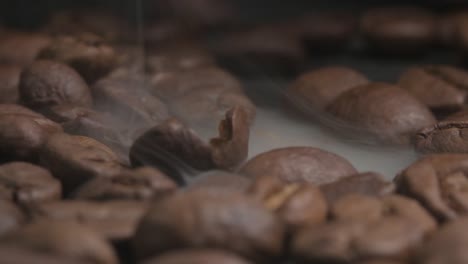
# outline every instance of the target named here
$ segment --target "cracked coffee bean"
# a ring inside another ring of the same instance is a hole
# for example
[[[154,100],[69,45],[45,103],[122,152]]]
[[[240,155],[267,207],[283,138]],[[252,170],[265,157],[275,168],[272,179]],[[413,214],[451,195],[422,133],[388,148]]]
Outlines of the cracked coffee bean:
[[[21,102],[29,107],[36,109],[45,108],[56,105],[65,104],[71,104],[79,106],[90,107],[92,103],[91,93],[88,86],[79,74],[67,65],[52,61],[46,60],[40,60],[33,63],[24,69],[21,75],[19,87],[20,98]]]
[[[200,189],[196,191],[180,192],[158,202],[152,206],[138,227],[134,240],[134,247],[139,258],[143,259],[176,249],[197,248],[213,248],[224,249],[259,262],[275,259],[281,255],[282,251],[284,235],[284,229],[280,220],[253,199],[239,193],[231,192],[223,193]]]
[[[332,182],[344,177],[357,173],[356,169],[345,159],[337,155],[320,149],[309,147],[289,147],[287,148],[277,149],[260,154],[246,163],[241,170],[242,173],[254,178],[264,175],[268,175],[277,177],[287,182],[308,182],[313,184],[320,185]]]
[[[31,204],[57,200],[61,198],[61,185],[59,181],[53,177],[51,173],[45,169],[32,164],[21,162],[13,162],[0,165],[0,198],[10,200],[20,204]]]

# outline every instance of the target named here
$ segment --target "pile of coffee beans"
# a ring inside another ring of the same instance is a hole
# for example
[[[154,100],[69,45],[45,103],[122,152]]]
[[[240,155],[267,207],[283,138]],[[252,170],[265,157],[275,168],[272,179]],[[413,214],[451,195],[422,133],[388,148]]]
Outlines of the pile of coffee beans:
[[[468,263],[468,151],[468,112],[466,100],[468,89],[468,71],[454,65],[416,64],[409,68],[393,83],[378,82],[348,66],[332,66],[310,69],[303,67],[311,54],[366,49],[376,56],[413,56],[436,49],[452,50],[464,56],[468,50],[468,13],[438,14],[419,8],[398,7],[370,9],[359,15],[341,12],[314,14],[288,20],[251,24],[238,23],[230,1],[186,0],[165,0],[154,2],[158,16],[147,21],[145,33],[146,59],[142,60],[141,47],[134,42],[131,22],[118,15],[96,9],[66,10],[53,14],[47,23],[31,32],[7,27],[0,28],[0,263],[9,263],[183,264],[220,263],[232,264],[269,263],[417,264]],[[306,122],[322,124],[340,133],[360,137],[379,144],[415,148],[421,155],[419,160],[404,169],[391,181],[376,172],[359,171],[348,161],[337,154],[309,146],[293,146],[267,151],[248,160],[250,128],[255,125],[256,108],[243,81],[246,77],[233,66],[247,65],[295,77],[284,91],[285,111],[293,109],[308,114]]]

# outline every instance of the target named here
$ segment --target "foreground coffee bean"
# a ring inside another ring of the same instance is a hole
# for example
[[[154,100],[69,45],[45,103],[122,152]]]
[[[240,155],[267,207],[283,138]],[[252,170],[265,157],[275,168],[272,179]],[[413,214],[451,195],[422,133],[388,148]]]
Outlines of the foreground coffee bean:
[[[71,222],[40,221],[27,225],[0,238],[0,246],[3,245],[13,246],[53,256],[57,255],[91,263],[102,264],[116,264],[118,261],[110,245],[103,239],[99,237],[96,233],[85,227],[79,224]]]
[[[314,262],[327,263],[353,263],[368,259],[397,259],[406,260],[411,252],[424,238],[427,234],[435,230],[437,224],[426,211],[415,201],[399,196],[390,196],[380,201],[369,197],[352,195],[343,198],[335,204],[332,210],[335,220],[329,223],[309,227],[299,232],[293,240],[292,248],[293,256],[300,263],[310,263]]]
[[[13,264],[35,263],[38,264],[61,264],[65,263],[70,264],[84,264],[87,262],[75,260],[71,258],[64,256],[56,255],[54,256],[46,253],[42,253],[27,249],[16,246],[0,245],[0,254],[4,263]]]
[[[40,151],[40,157],[41,163],[51,171],[53,175],[59,179],[62,183],[65,194],[68,194],[87,181],[97,177],[111,177],[121,172],[124,168],[116,154],[106,146],[90,138],[81,136],[72,136],[61,133],[50,137]]]
[[[12,104],[17,103],[19,95],[18,87],[19,83],[20,76],[22,68],[19,66],[14,65],[10,65],[4,64],[6,65],[0,65],[0,104],[4,104],[8,103]]]
[[[327,216],[328,208],[325,198],[318,188],[312,184],[306,183],[288,183],[274,176],[259,176],[248,191],[248,194],[252,196],[257,200],[263,203],[266,208],[279,216],[286,225],[290,232],[294,232],[305,226],[313,225],[325,222]]]
[[[89,107],[92,105],[92,99],[90,91],[86,83],[78,73],[67,65],[52,61],[46,60],[41,60],[33,63],[24,69],[22,73],[19,86],[20,98],[21,102],[29,107],[39,109],[43,107],[49,107],[54,105],[67,104]]]
[[[220,193],[207,190],[197,190],[199,191],[180,192],[158,202],[152,206],[147,214],[140,223],[134,239],[134,247],[139,258],[146,258],[176,249],[193,248],[214,248],[223,249],[234,252],[258,262],[273,260],[281,255],[284,230],[280,220],[267,210],[259,203],[245,195],[233,192]]]
[[[343,197],[350,194],[360,194],[377,197],[389,194],[393,192],[395,188],[394,184],[385,180],[384,176],[377,173],[371,172],[363,173],[356,174],[342,178],[336,181],[320,186],[320,189],[326,197],[327,201],[331,204]]]
[[[39,114],[18,105],[0,104],[0,145],[3,145],[0,149],[0,162],[20,160],[31,161],[37,161],[39,150],[51,134],[62,132],[62,128],[56,123]]]
[[[332,182],[344,177],[357,173],[356,169],[345,159],[337,155],[320,149],[309,147],[291,147],[287,148],[277,149],[260,154],[246,163],[240,171],[250,177],[258,177],[264,175],[269,175],[277,177],[287,182],[308,182],[313,184],[320,185]]]
[[[465,187],[468,183],[468,179],[465,172],[468,165],[468,155],[460,154],[436,154],[422,158],[404,170],[395,180],[399,192],[419,200],[430,212],[440,220],[445,221],[456,219],[460,216],[465,214],[468,208]]]
[[[417,131],[435,123],[435,118],[425,106],[407,92],[396,86],[384,83],[369,83],[371,84],[356,87],[343,93],[332,103],[327,107],[327,111],[336,117],[352,126],[369,133],[378,140],[390,144],[401,144],[405,145],[410,143]]]
[[[2,198],[0,201],[0,237],[9,232],[20,227],[20,226],[26,222],[26,218],[21,210],[12,203],[3,199],[3,194],[0,194],[0,198]]]
[[[55,202],[45,203],[38,205],[33,205],[28,208],[29,213],[35,221],[46,220],[65,222],[74,222],[93,230],[96,234],[102,237],[115,242],[130,239],[134,234],[138,223],[146,211],[147,207],[146,203],[131,201],[112,201],[102,202],[80,201],[59,201]]]
[[[21,162],[14,162],[0,165],[0,197],[3,199],[7,199],[22,204],[28,204],[39,203],[49,201],[61,199],[61,185],[59,181],[53,177],[51,173],[45,169],[32,164]]]
[[[292,106],[298,107],[297,103],[302,101],[305,107],[310,109],[310,111],[322,111],[334,100],[342,93],[356,86],[367,84],[369,81],[364,75],[352,69],[344,67],[326,67],[320,69],[308,72],[301,75],[291,84],[286,92],[286,100],[290,101]]]
[[[445,152],[456,153],[468,153],[468,142],[466,139],[465,140],[468,126],[468,112],[465,110],[456,113],[439,122],[434,125],[421,130],[417,133],[415,141],[415,146],[418,151],[424,153],[441,153]]]
[[[413,8],[396,7],[394,8],[377,8],[368,10],[361,18],[361,32],[372,47],[376,48],[380,52],[401,54],[416,53],[426,50],[434,43],[436,35],[436,30],[435,17],[429,12],[423,9]]]
[[[219,250],[209,249],[201,249],[197,250],[180,250],[164,254],[144,262],[142,264],[217,264],[221,263],[226,264],[246,264],[251,263],[231,253]]]
[[[58,37],[51,42],[50,45],[43,49],[38,56],[39,59],[54,60],[68,65],[75,69],[88,83],[92,83],[110,72],[116,66],[117,56],[113,48],[109,45],[107,45],[103,39],[94,34],[84,33],[75,37],[67,36]]]
[[[448,112],[458,110],[463,107],[468,89],[468,72],[456,68],[454,67],[433,65],[435,66],[415,67],[408,70],[400,77],[399,86],[405,89],[422,102],[434,111],[443,111]]]
[[[421,264],[440,264],[447,263],[458,264],[467,263],[468,259],[468,253],[465,246],[468,242],[468,218],[463,217],[440,228],[441,229],[431,236],[428,241],[422,244],[416,255],[414,263]]]
[[[128,199],[129,200],[149,200],[162,197],[171,193],[177,189],[177,185],[167,176],[158,170],[150,167],[143,167],[137,169],[125,171],[110,178],[99,177],[89,181],[80,187],[73,196],[77,199],[102,200]]]

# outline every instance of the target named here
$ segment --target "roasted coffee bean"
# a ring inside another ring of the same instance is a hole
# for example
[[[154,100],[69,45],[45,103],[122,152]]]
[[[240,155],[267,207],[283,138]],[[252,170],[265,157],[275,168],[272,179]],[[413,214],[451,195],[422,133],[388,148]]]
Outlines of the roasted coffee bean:
[[[19,93],[18,88],[20,76],[22,68],[18,66],[14,65],[10,65],[4,64],[6,65],[0,65],[0,104],[13,104],[18,101]]]
[[[233,192],[220,193],[207,190],[180,192],[158,202],[152,206],[138,227],[134,241],[135,250],[139,258],[146,258],[179,248],[215,248],[228,250],[239,254],[255,261],[272,260],[281,254],[284,230],[280,220],[267,210],[259,203],[245,195]]]
[[[43,221],[39,221],[27,225],[0,238],[0,245],[14,246],[35,252],[47,254],[47,255],[67,257],[88,263],[105,264],[112,264],[119,263],[110,245],[103,239],[93,231],[79,224],[71,222]]]
[[[246,264],[251,263],[231,253],[219,250],[209,249],[200,249],[196,250],[180,250],[172,252],[167,253],[144,262],[142,264],[217,264],[221,263],[226,264]]]
[[[0,237],[15,229],[19,228],[26,220],[23,212],[12,203],[3,199],[3,194],[0,194]],[[0,187],[0,191],[4,187]]]
[[[102,202],[80,201],[60,201],[31,206],[29,212],[35,221],[47,220],[65,222],[74,222],[87,227],[102,237],[114,241],[119,241],[126,240],[132,237],[139,221],[143,216],[147,208],[147,203],[131,201],[114,201]]]
[[[327,107],[327,111],[339,119],[348,124],[369,133],[379,141],[392,144],[409,144],[419,130],[435,123],[435,118],[425,106],[407,92],[396,86],[383,83],[369,83],[371,84],[356,87],[343,93]]]
[[[18,105],[0,104],[0,144],[3,148],[0,148],[0,162],[19,160],[36,161],[38,152],[49,136],[55,133],[61,132],[62,128],[56,123],[39,114]]]
[[[368,84],[370,82],[364,75],[352,69],[344,67],[327,67],[305,73],[301,75],[291,84],[286,92],[286,99],[291,102],[291,106],[298,106],[297,102],[302,99],[306,107],[311,108],[311,110],[322,111],[341,94],[346,91],[351,89],[356,86]]]
[[[158,198],[171,193],[177,189],[177,185],[167,176],[158,170],[150,167],[143,167],[133,170],[125,171],[110,178],[106,178],[102,177],[91,180],[79,188],[73,196],[77,199],[110,200],[120,199],[139,200],[147,200],[155,198]]]
[[[352,195],[343,198],[335,204],[332,210],[335,220],[329,223],[309,227],[299,232],[293,240],[292,249],[294,258],[300,261],[331,263],[352,263],[368,259],[406,259],[410,251],[421,242],[428,233],[434,231],[436,227],[436,223],[426,211],[415,201],[399,196],[389,196],[380,201],[374,198]],[[362,207],[354,202],[364,203]]]
[[[52,61],[42,60],[33,63],[24,69],[22,73],[19,86],[20,98],[21,102],[32,108],[40,108],[63,104],[70,104],[88,107],[92,105],[92,99],[90,91],[86,83],[78,73],[67,65]]]
[[[82,34],[75,37],[68,36],[58,37],[48,46],[42,50],[38,56],[39,59],[54,60],[68,65],[75,69],[88,83],[92,83],[110,72],[116,66],[117,56],[113,48],[105,43],[103,39],[93,34]]]
[[[327,215],[328,208],[325,198],[317,186],[307,183],[288,183],[274,176],[259,176],[249,190],[248,193],[256,199],[264,204],[265,207],[279,216],[285,223],[291,232],[296,231],[305,226],[313,225],[325,222]]]
[[[468,90],[468,72],[449,66],[427,66],[423,67],[417,67],[409,69],[401,76],[398,84],[400,87],[405,89],[430,108],[435,111],[448,111],[459,110],[465,104],[466,93]]]
[[[240,171],[250,177],[258,177],[264,175],[269,175],[277,177],[288,182],[308,182],[313,184],[320,185],[332,182],[344,177],[357,173],[356,169],[345,159],[337,155],[320,149],[309,147],[291,147],[287,148],[277,149],[260,154],[247,162]]]
[[[468,218],[463,217],[444,226],[438,231],[430,237],[428,241],[424,243],[419,249],[415,257],[414,263],[419,264],[443,264],[447,263],[456,264],[463,264],[468,262],[468,253],[465,246],[468,242]]]
[[[430,127],[420,130],[416,136],[415,142],[415,146],[418,151],[424,153],[441,153],[445,152],[458,153],[468,153],[468,142],[465,135],[467,133],[468,123],[468,112],[466,111],[461,111],[452,115]]]
[[[246,123],[246,116],[244,111],[240,109],[231,109],[226,115],[226,119],[222,120],[220,124],[218,137],[211,139],[210,144],[205,142],[192,130],[176,119],[170,119],[148,131],[136,140],[130,151],[130,158],[134,166],[147,165],[156,166],[172,177],[179,183],[185,183],[182,173],[194,174],[194,170],[205,171],[215,169],[233,169],[243,162],[247,156],[248,150],[249,129]]]
[[[90,138],[81,136],[72,136],[60,133],[50,137],[42,148],[40,154],[41,163],[51,171],[53,175],[59,179],[62,183],[65,194],[68,194],[87,181],[97,177],[111,177],[121,172],[123,167],[115,153],[106,146]]]
[[[0,166],[0,197],[3,199],[7,199],[22,204],[30,204],[56,200],[61,198],[61,183],[51,175],[50,172],[43,168],[32,164],[21,162],[13,162],[1,165]]]
[[[124,77],[126,78],[108,78],[100,80],[93,86],[93,90],[98,108],[105,112],[110,112],[117,116],[129,126],[136,127],[143,127],[148,128],[158,124],[169,118],[169,113],[165,103],[155,96],[148,94],[144,88],[145,84],[141,81],[135,79]]]
[[[412,8],[397,7],[393,8],[377,8],[368,10],[362,17],[361,22],[361,32],[370,45],[382,52],[405,54],[414,52],[419,53],[425,50],[434,43],[436,36],[436,21],[434,15],[424,9]]]
[[[204,189],[222,192],[234,192],[243,193],[247,191],[250,187],[252,183],[251,179],[244,177],[241,175],[224,171],[215,170],[213,171],[209,171],[196,175],[196,177],[187,184],[186,190],[195,190]]]
[[[321,190],[327,199],[328,203],[332,204],[339,199],[349,194],[360,194],[379,197],[393,192],[395,188],[394,184],[385,180],[384,176],[377,173],[371,172],[361,173],[342,178],[336,181],[320,186]]]
[[[419,200],[429,211],[439,219],[443,221],[457,219],[460,215],[464,215],[468,209],[468,200],[465,188],[468,183],[468,179],[466,175],[468,170],[468,155],[460,154],[435,154],[423,158],[413,164],[406,169],[395,179],[398,191],[409,196]]]
[[[49,37],[45,35],[33,33],[19,32],[2,32],[2,38],[0,42],[0,62],[18,65],[27,65],[33,62],[40,50],[47,46],[51,41]]]
[[[53,256],[46,253],[42,253],[27,249],[16,246],[0,245],[0,254],[2,257],[2,262],[10,264],[22,264],[26,263],[45,264],[61,264],[65,263],[68,264],[84,264],[87,262],[75,260],[71,258],[64,256],[57,255]]]

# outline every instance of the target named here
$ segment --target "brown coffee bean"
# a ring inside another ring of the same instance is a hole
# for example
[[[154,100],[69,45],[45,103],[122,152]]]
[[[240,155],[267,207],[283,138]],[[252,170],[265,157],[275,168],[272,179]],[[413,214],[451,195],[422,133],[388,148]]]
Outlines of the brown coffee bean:
[[[415,52],[418,53],[425,50],[434,43],[436,35],[436,23],[434,15],[423,9],[404,7],[397,7],[393,8],[377,8],[368,10],[361,18],[361,31],[368,43],[383,52],[406,54]]]
[[[88,83],[92,83],[109,73],[115,66],[117,57],[113,48],[109,45],[101,38],[93,34],[81,34],[75,37],[67,36],[58,37],[52,41],[50,45],[43,49],[38,56],[39,59],[54,60],[68,65],[75,69]]]
[[[4,263],[13,264],[35,263],[36,264],[64,264],[62,263],[71,264],[85,264],[85,262],[80,261],[64,256],[53,256],[46,253],[42,253],[27,249],[16,246],[4,245],[0,245],[0,254]]]
[[[29,204],[57,200],[61,198],[61,183],[51,175],[50,172],[43,168],[32,164],[21,162],[14,162],[1,165],[0,168],[0,196],[5,199],[11,200],[20,204]]]
[[[12,203],[3,199],[3,194],[0,194],[0,208],[0,237],[9,232],[20,227],[26,220],[23,212]],[[0,191],[4,187],[0,187]]]
[[[50,137],[42,148],[40,154],[41,163],[50,170],[55,177],[59,178],[62,183],[65,194],[68,194],[82,184],[91,179],[98,177],[111,177],[121,172],[123,167],[115,153],[106,146],[90,138],[81,136],[72,136],[65,134],[55,134]]]
[[[417,67],[409,69],[401,76],[398,84],[400,87],[405,89],[430,108],[435,111],[451,111],[458,110],[464,105],[468,86],[468,72],[449,66],[426,66],[424,67]]]
[[[108,78],[98,81],[93,87],[93,91],[98,108],[104,112],[109,112],[120,117],[118,118],[124,121],[128,126],[135,127],[143,127],[148,128],[158,124],[170,117],[169,113],[165,103],[155,96],[152,96],[144,90],[144,83],[136,79],[124,77],[122,78]]]
[[[114,201],[102,202],[80,201],[59,201],[32,206],[28,209],[30,213],[35,221],[46,220],[65,222],[74,222],[87,227],[92,230],[101,237],[114,241],[126,240],[132,237],[139,221],[143,216],[147,208],[147,203],[131,201]]]
[[[468,115],[467,111],[461,111],[430,127],[420,130],[416,136],[415,142],[415,146],[418,151],[424,153],[442,153],[446,152],[455,153],[468,153],[468,142],[466,139],[465,140],[468,126]]]
[[[377,173],[371,172],[361,173],[342,178],[336,181],[320,186],[320,188],[329,203],[333,203],[342,197],[352,193],[379,197],[393,192],[395,188],[394,184],[385,180],[384,176]]]
[[[456,219],[461,215],[465,214],[468,208],[468,200],[465,187],[468,183],[468,179],[465,175],[468,167],[468,156],[463,154],[436,154],[422,158],[404,170],[395,180],[399,192],[419,200],[433,215],[443,221]]]
[[[244,195],[233,192],[220,193],[203,190],[180,192],[160,201],[153,205],[141,222],[137,230],[134,241],[135,250],[139,258],[145,258],[179,248],[214,248],[225,249],[239,254],[255,261],[272,260],[281,254],[283,237],[283,226],[279,220],[259,203]]]
[[[328,208],[325,198],[317,187],[308,183],[288,183],[274,176],[262,176],[257,178],[251,187],[248,192],[252,196],[259,201],[263,203],[266,208],[279,216],[286,224],[290,232],[294,232],[305,226],[318,224],[326,221]]]
[[[346,91],[356,86],[368,84],[370,82],[364,75],[352,69],[344,67],[326,67],[320,69],[308,72],[301,75],[290,85],[286,93],[287,98],[286,99],[290,101],[292,106],[297,106],[297,100],[303,100],[311,110],[321,111],[341,94]]]
[[[171,193],[177,189],[177,185],[167,176],[158,170],[148,167],[144,167],[133,170],[125,171],[110,178],[106,178],[102,177],[91,180],[83,185],[75,192],[74,197],[78,199],[107,200],[123,199],[136,200],[147,200],[155,198],[158,198]]]
[[[42,60],[33,63],[24,69],[22,73],[19,86],[20,100],[26,105],[33,108],[49,107],[54,105],[69,104],[88,107],[92,105],[92,99],[90,91],[86,83],[76,71],[64,64],[52,61]]]
[[[40,221],[27,225],[0,238],[0,244],[5,245],[23,248],[36,252],[54,256],[56,255],[70,258],[89,263],[104,264],[113,264],[118,263],[117,258],[110,245],[91,230],[79,224],[71,222]]]
[[[386,143],[397,144],[409,144],[414,137],[417,131],[435,123],[435,118],[425,106],[415,98],[401,88],[393,85],[382,83],[369,83],[371,84],[356,87],[343,93],[332,103],[327,107],[327,111],[339,119],[366,132],[368,132],[378,140]]]
[[[309,147],[290,147],[270,151],[261,154],[248,161],[240,171],[250,177],[258,177],[264,175],[269,175],[277,177],[288,182],[308,182],[313,184],[320,185],[332,182],[344,177],[357,173],[356,169],[345,159],[337,155],[320,149]]]
[[[40,50],[47,46],[51,41],[49,37],[45,35],[41,34],[34,33],[18,32],[6,32],[2,33],[2,39],[0,42],[0,62],[18,65],[27,65],[33,62]]]
[[[224,193],[227,192],[231,192],[244,193],[250,187],[252,183],[251,179],[244,177],[241,175],[224,171],[214,170],[216,171],[209,171],[199,174],[187,185],[186,190],[197,190],[201,189],[217,191]]]
[[[18,88],[20,76],[22,68],[19,66],[14,65],[10,65],[4,64],[6,65],[0,65],[0,104],[12,104],[17,103],[19,97],[19,93]]]
[[[414,263],[419,264],[443,264],[447,263],[456,264],[460,264],[467,263],[468,259],[468,253],[465,246],[468,242],[468,218],[464,217],[443,226],[438,232],[437,232],[430,237],[428,241],[421,246],[418,251],[415,258]]]
[[[217,264],[221,263],[226,264],[246,264],[251,263],[231,253],[219,250],[209,249],[200,249],[196,250],[181,250],[170,252],[143,262],[143,264]]]

